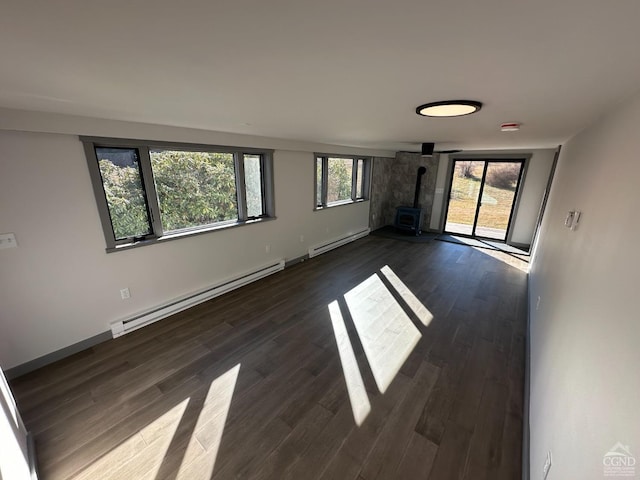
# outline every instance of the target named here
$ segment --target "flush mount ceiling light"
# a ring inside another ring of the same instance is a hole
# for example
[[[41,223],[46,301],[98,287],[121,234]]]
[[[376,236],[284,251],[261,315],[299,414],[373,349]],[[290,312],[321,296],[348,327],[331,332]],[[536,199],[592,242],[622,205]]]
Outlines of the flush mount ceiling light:
[[[443,101],[428,103],[420,106],[416,108],[416,113],[423,116],[436,117],[449,117],[462,116],[472,114],[480,110],[482,106],[481,102],[466,100],[449,100],[447,101]]]

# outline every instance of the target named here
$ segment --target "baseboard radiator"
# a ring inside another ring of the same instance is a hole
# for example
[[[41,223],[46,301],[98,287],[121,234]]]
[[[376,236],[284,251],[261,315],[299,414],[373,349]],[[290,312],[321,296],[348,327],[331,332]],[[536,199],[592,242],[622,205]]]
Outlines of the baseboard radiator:
[[[189,295],[177,298],[166,304],[144,312],[139,313],[131,317],[112,323],[111,328],[113,339],[138,329],[196,305],[275,273],[284,269],[285,263],[284,259],[276,262],[227,280],[212,286],[206,289]]]
[[[351,242],[369,235],[371,229],[367,228],[362,231],[339,238],[323,244],[312,247],[309,250],[309,258],[312,258],[321,254],[322,254]]]

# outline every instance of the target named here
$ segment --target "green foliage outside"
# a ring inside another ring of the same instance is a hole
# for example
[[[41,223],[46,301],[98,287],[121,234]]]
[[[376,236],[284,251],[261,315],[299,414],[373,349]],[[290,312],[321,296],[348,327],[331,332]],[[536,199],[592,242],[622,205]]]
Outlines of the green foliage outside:
[[[352,189],[353,164],[352,159],[328,158],[328,180],[327,203],[351,199]]]
[[[116,239],[120,239],[135,236],[142,236],[151,232],[147,218],[147,211],[144,193],[137,168],[131,166],[123,167],[117,166],[107,159],[101,159],[99,163],[104,188]]]
[[[151,162],[160,206],[162,223],[164,231],[170,231],[237,219],[237,203],[233,154],[226,153],[191,152],[179,151],[151,151]]]
[[[322,159],[318,158],[316,161],[316,205],[322,205]]]
[[[234,163],[233,154],[221,153],[170,151],[150,152],[153,172],[161,213],[161,218],[164,231],[169,231],[238,219]],[[128,238],[151,233],[144,192],[137,165],[116,165],[111,160],[104,158],[98,162],[116,239]],[[257,215],[262,213],[262,191],[259,168],[254,167],[247,170],[247,197],[249,208]]]
[[[246,192],[247,212],[248,217],[257,217],[264,214],[263,207],[263,189],[262,180],[261,157],[258,155],[244,155],[244,171]]]
[[[327,204],[351,199],[352,187],[353,163],[351,159],[333,158],[328,158],[328,167]],[[316,162],[316,205],[322,205],[322,159],[318,158]]]
[[[499,163],[491,164],[489,168],[487,169],[486,182],[489,186],[495,187],[500,189],[515,190],[519,178],[521,167],[520,163],[508,163]]]

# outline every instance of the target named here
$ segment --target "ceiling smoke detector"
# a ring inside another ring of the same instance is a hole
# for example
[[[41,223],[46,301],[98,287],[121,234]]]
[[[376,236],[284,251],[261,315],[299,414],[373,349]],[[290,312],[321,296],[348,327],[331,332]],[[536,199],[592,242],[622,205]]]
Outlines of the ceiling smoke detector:
[[[503,132],[507,132],[518,131],[520,128],[521,123],[511,122],[507,122],[509,123],[505,123],[501,124],[501,131]]]

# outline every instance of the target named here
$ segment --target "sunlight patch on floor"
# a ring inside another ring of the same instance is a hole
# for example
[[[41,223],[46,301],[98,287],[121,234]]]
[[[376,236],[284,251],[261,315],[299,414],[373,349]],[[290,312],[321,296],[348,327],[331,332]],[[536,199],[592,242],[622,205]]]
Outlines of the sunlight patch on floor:
[[[238,364],[217,378],[211,383],[188,446],[187,451],[197,451],[203,447],[206,451],[192,462],[185,461],[190,456],[186,454],[176,478],[191,479],[199,478],[208,479],[212,476],[231,404],[241,365]]]
[[[80,480],[90,480],[124,478],[154,479],[159,468],[165,456],[189,402],[189,397],[182,401],[112,450],[94,462],[73,479]]]
[[[339,305],[337,301],[333,301],[328,306],[332,324],[336,340],[338,351],[344,374],[348,393],[356,425],[360,426],[371,411],[371,407],[355,355]]]
[[[376,273],[348,292],[344,296],[378,388],[381,393],[385,392],[421,337],[421,334]]]
[[[389,266],[385,265],[380,271],[406,303],[424,326],[428,326],[433,319],[433,315],[401,280]]]
[[[204,389],[186,398],[122,442],[115,448],[82,471],[74,480],[87,480],[133,478],[137,480],[155,480],[158,475],[163,476],[169,473],[174,478],[183,478],[192,480],[197,478],[210,479],[213,471],[240,368],[240,363],[211,382],[205,397]],[[205,449],[196,435],[200,429],[206,431],[209,448]],[[190,434],[185,446],[181,438]],[[195,472],[193,465],[197,465]]]
[[[527,261],[522,260],[515,255],[510,254],[505,252],[483,248],[472,247],[477,251],[481,253],[489,256],[493,258],[517,269],[528,274],[530,265]]]

